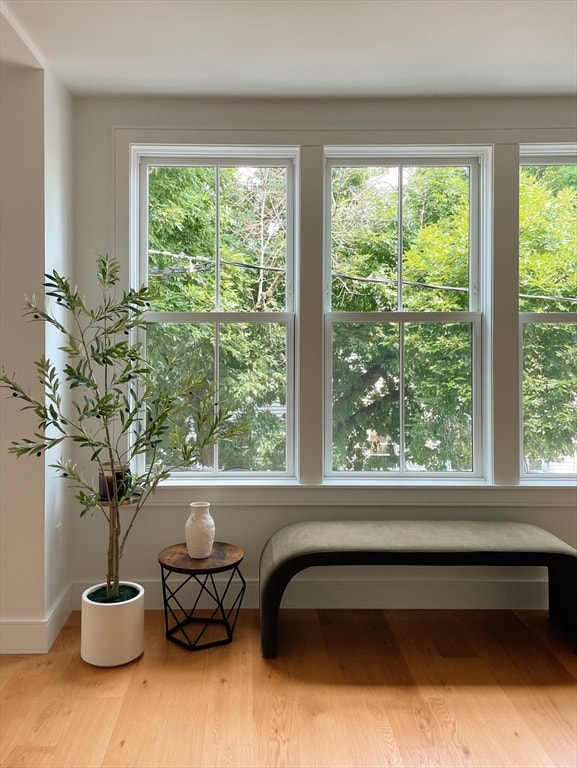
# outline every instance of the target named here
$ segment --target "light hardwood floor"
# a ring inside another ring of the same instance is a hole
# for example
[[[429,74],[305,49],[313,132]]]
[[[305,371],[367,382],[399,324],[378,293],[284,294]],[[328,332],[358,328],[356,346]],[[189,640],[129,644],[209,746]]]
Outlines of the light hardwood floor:
[[[394,766],[482,766],[486,768],[577,766],[577,646],[549,623],[545,612],[368,610],[283,610],[279,626],[279,659],[261,659],[257,610],[242,610],[231,645],[191,653],[165,640],[162,612],[146,613],[146,651],[138,661],[117,669],[96,669],[79,659],[79,614],[73,614],[48,655],[1,656],[0,757],[1,768],[198,768],[265,768],[272,765],[293,768],[356,768]]]

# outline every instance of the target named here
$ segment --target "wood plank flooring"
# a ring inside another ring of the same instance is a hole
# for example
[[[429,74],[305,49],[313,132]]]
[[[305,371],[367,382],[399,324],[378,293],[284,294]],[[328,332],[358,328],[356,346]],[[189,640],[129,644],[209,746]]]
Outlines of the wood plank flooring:
[[[79,614],[73,614],[48,655],[0,656],[0,767],[7,768],[354,768],[476,766],[486,768],[574,768],[577,764],[577,645],[550,624],[545,611],[281,610],[278,659],[265,661],[260,654],[258,610],[242,610],[231,645],[191,653],[165,640],[162,612],[146,613],[146,651],[138,661],[117,669],[96,669],[79,658]]]

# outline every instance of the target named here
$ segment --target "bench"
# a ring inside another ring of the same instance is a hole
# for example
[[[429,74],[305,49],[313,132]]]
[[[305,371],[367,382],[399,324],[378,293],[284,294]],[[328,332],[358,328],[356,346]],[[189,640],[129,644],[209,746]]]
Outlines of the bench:
[[[531,566],[547,566],[548,572],[549,616],[577,641],[577,550],[548,531],[531,524],[502,521],[324,521],[294,523],[275,532],[265,544],[260,561],[260,618],[262,654],[264,658],[275,658],[277,654],[277,633],[278,613],[286,586],[297,573],[309,567],[342,565]]]

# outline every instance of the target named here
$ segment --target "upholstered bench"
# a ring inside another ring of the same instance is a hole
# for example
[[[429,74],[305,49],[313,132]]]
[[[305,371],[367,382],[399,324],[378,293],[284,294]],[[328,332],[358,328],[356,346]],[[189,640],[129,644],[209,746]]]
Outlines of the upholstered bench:
[[[265,658],[275,658],[277,653],[277,627],[278,613],[285,588],[294,575],[306,568],[327,565],[364,565],[547,566],[548,572],[549,616],[577,640],[577,550],[551,533],[537,526],[524,523],[499,521],[327,521],[296,523],[280,529],[271,536],[262,552],[260,562],[260,616],[262,653]]]

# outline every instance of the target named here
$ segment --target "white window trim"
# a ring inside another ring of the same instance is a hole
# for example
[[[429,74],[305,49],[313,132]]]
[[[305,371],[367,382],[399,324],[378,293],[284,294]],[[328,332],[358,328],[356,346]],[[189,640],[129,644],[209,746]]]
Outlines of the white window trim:
[[[471,168],[469,209],[470,307],[469,312],[423,313],[398,312],[382,313],[343,313],[331,311],[331,245],[330,212],[327,207],[324,212],[324,314],[324,448],[323,452],[324,482],[350,477],[350,481],[378,482],[384,485],[406,482],[420,481],[489,482],[492,478],[492,463],[489,459],[490,430],[482,415],[490,411],[492,355],[483,348],[489,345],[489,336],[482,333],[489,307],[491,271],[487,266],[490,261],[491,226],[490,205],[491,169],[494,155],[490,146],[411,146],[325,146],[325,200],[330,198],[331,169],[336,166],[341,167],[371,166],[378,162],[406,166],[433,167],[463,165]],[[432,472],[403,470],[386,472],[339,472],[332,470],[332,389],[331,374],[332,364],[331,331],[333,322],[401,322],[417,321],[448,322],[452,321],[470,322],[472,327],[473,435],[473,470],[466,472]]]
[[[181,312],[164,313],[148,312],[144,318],[154,322],[206,322],[215,324],[216,330],[222,322],[278,323],[286,326],[287,364],[286,387],[286,467],[284,471],[251,473],[252,478],[277,481],[295,481],[295,407],[295,311],[294,307],[295,255],[295,245],[298,240],[297,221],[295,206],[298,186],[299,146],[236,146],[130,144],[130,159],[129,211],[130,215],[129,281],[132,288],[146,282],[148,263],[147,181],[147,168],[153,165],[196,167],[208,164],[215,167],[241,166],[249,162],[263,167],[282,165],[288,169],[287,188],[286,296],[287,306],[285,312]],[[198,482],[199,472],[178,472],[178,482]],[[202,472],[203,479],[222,478],[222,472]],[[232,471],[226,475],[234,479],[239,474]],[[144,466],[143,456],[139,458]]]
[[[523,439],[523,429],[524,423],[522,393],[523,365],[523,327],[527,324],[577,324],[577,312],[545,312],[537,313],[519,312],[519,400],[520,404],[519,423],[519,467],[520,483],[528,485],[538,482],[540,484],[557,484],[564,481],[575,482],[575,475],[571,473],[541,473],[529,472],[524,469]],[[519,144],[519,168],[523,165],[564,165],[577,163],[577,143]]]
[[[321,446],[308,439],[303,426],[321,425],[313,430],[314,435],[322,435],[321,390],[308,395],[307,402],[297,403],[298,482],[290,478],[281,481],[252,478],[174,478],[159,488],[155,505],[171,507],[188,502],[190,491],[196,489],[218,504],[285,505],[304,504],[339,507],[378,506],[409,507],[422,504],[443,509],[508,506],[526,509],[574,507],[576,497],[575,477],[546,482],[541,477],[520,480],[518,470],[518,451],[512,450],[519,438],[508,415],[519,407],[517,296],[510,296],[510,276],[518,241],[514,212],[520,148],[528,160],[531,144],[521,142],[524,137],[532,141],[539,135],[538,155],[556,135],[562,140],[552,145],[558,150],[574,152],[577,144],[567,142],[572,130],[542,129],[538,131],[487,129],[392,131],[357,130],[346,132],[328,129],[313,132],[285,129],[279,132],[169,128],[145,128],[118,126],[113,128],[112,152],[113,164],[111,238],[113,249],[125,265],[128,286],[128,255],[134,236],[129,200],[134,199],[130,169],[132,154],[140,148],[158,153],[159,148],[173,147],[176,155],[191,144],[209,146],[215,139],[223,144],[245,145],[251,156],[259,142],[283,141],[288,146],[298,145],[303,164],[297,185],[297,251],[303,252],[306,278],[302,276],[303,266],[296,263],[296,304],[302,313],[319,320],[303,347],[297,322],[297,382],[307,382],[309,369],[316,381],[322,368],[322,320],[317,317],[319,308],[307,299],[323,295],[322,269],[310,270],[310,255],[322,251],[323,148],[340,147],[331,138],[346,142],[346,151],[351,155],[351,146],[358,145],[358,154],[367,154],[366,138],[399,152],[393,143],[400,134],[410,142],[421,137],[431,153],[437,145],[427,145],[426,141],[454,142],[461,152],[479,146],[469,140],[474,137],[489,154],[483,170],[486,182],[481,207],[485,237],[480,239],[481,247],[488,255],[480,284],[486,292],[482,304],[493,304],[499,316],[498,329],[490,313],[483,320],[484,360],[488,391],[484,399],[486,480],[445,478],[432,482],[427,478],[391,483],[383,494],[383,481],[320,480]],[[305,222],[298,222],[301,207],[312,215]],[[492,389],[508,394],[493,402]],[[495,344],[500,350],[495,359]]]

